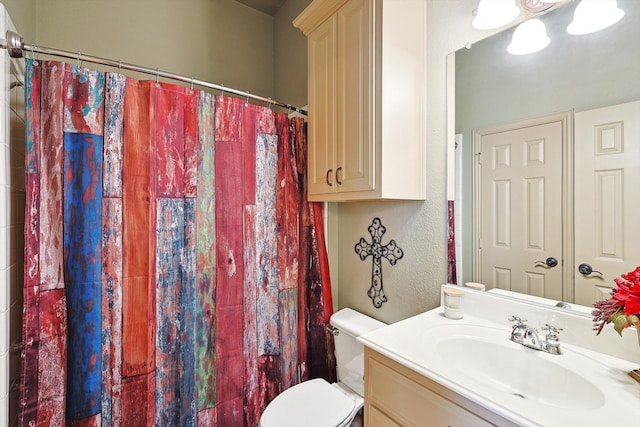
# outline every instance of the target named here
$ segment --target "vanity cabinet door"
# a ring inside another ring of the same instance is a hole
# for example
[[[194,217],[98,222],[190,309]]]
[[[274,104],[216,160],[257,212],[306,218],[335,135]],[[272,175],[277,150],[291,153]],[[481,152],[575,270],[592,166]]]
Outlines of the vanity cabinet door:
[[[466,426],[482,427],[487,426],[514,426],[516,425],[498,416],[421,375],[370,349],[365,347],[365,425],[372,426],[395,426],[395,425],[420,427],[425,426],[443,427]]]

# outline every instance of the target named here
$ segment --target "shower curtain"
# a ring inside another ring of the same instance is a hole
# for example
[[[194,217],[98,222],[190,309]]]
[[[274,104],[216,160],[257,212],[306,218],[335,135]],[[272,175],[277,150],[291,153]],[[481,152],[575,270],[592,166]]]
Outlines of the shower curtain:
[[[104,73],[60,62],[26,60],[26,108],[27,126],[24,298],[20,425],[189,426],[255,426],[265,405],[284,389],[311,376],[335,380],[332,337],[324,330],[333,309],[320,205],[306,203],[304,175],[306,154],[305,123],[241,100],[155,81],[141,81],[114,73]]]

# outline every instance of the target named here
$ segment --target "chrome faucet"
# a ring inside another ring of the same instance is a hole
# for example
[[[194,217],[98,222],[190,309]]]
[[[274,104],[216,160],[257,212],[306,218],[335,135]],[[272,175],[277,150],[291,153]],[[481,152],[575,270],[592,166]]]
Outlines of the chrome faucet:
[[[528,326],[526,323],[526,319],[522,319],[516,316],[511,316],[510,321],[515,322],[511,332],[510,338],[512,341],[533,349],[538,350],[557,355],[561,354],[559,339],[559,333],[562,329],[552,325],[546,324],[543,330],[547,330],[548,332],[543,341],[539,339],[538,332],[536,328]]]

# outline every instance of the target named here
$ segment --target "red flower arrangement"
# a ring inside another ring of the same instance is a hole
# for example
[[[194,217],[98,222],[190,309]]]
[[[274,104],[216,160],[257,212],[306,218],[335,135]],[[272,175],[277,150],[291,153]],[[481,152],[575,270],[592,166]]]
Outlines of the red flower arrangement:
[[[594,304],[593,316],[594,328],[596,335],[600,333],[606,324],[613,323],[615,329],[621,336],[622,330],[632,325],[640,328],[640,265],[636,269],[623,275],[619,278],[614,279],[616,286],[612,289],[611,298],[607,300],[600,301]]]

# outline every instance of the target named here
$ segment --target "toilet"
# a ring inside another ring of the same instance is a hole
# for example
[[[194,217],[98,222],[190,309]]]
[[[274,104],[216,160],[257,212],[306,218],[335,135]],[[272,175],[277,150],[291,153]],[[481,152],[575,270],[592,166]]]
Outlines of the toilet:
[[[384,326],[386,324],[346,307],[331,316],[330,323],[335,329],[334,336],[337,377],[337,383],[331,384],[323,379],[312,379],[288,388],[276,397],[265,409],[260,420],[259,427],[348,427],[364,404],[364,346],[355,339],[360,335]]]

